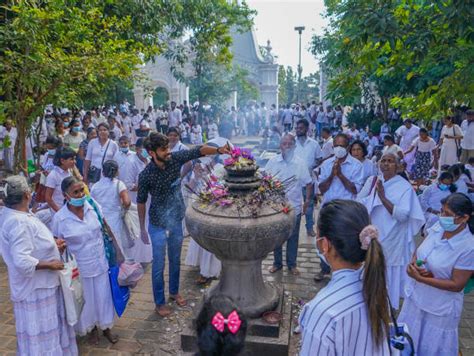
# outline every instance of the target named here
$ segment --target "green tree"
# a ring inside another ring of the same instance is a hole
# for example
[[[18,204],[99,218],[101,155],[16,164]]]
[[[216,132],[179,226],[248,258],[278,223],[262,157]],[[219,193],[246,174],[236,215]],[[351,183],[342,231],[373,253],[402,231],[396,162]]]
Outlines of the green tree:
[[[289,101],[287,100],[286,87],[286,71],[284,66],[280,64],[279,68],[278,73],[279,97],[279,103],[281,104],[285,104]]]
[[[157,55],[164,53],[182,62],[187,55],[178,46],[174,46],[184,34],[189,37],[189,41],[199,53],[205,54],[221,64],[229,63],[231,58],[228,48],[231,42],[230,28],[249,20],[245,17],[250,11],[247,6],[224,0],[211,1],[189,0],[185,2],[178,0],[109,0],[105,1],[95,0],[80,1],[76,0],[9,0],[4,4],[1,15],[0,42],[0,95],[4,99],[0,107],[2,117],[13,119],[18,129],[18,138],[15,150],[16,171],[25,170],[26,152],[25,145],[28,129],[36,116],[41,114],[45,104],[80,104],[83,97],[90,97],[95,93],[99,93],[114,80],[131,80],[137,73],[137,66]]]
[[[448,114],[456,104],[472,104],[474,97],[474,83],[464,78],[472,78],[474,74],[474,0],[457,0],[428,2],[415,0],[403,0],[382,2],[374,0],[355,1],[326,0],[326,6],[331,25],[323,36],[313,36],[312,52],[322,60],[328,69],[330,78],[327,97],[342,104],[351,104],[360,102],[361,96],[368,104],[379,100],[385,113],[390,104],[401,108],[404,115],[416,118],[429,119],[441,114]]]
[[[287,98],[286,104],[287,103],[288,104],[293,102],[296,98],[296,75],[293,71],[292,67],[288,66],[286,70],[286,74],[285,83],[286,85],[285,90]]]

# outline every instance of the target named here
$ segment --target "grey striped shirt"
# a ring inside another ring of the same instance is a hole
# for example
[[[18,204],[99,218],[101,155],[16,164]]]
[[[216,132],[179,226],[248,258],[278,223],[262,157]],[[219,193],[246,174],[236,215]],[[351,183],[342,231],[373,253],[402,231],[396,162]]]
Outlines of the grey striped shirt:
[[[362,290],[362,277],[363,269],[356,270],[346,269],[335,271],[329,284],[318,293],[315,298],[305,305],[300,315],[299,320],[302,331],[302,346],[300,356],[327,355],[390,355],[388,343],[384,341],[378,348],[373,341],[367,309]]]

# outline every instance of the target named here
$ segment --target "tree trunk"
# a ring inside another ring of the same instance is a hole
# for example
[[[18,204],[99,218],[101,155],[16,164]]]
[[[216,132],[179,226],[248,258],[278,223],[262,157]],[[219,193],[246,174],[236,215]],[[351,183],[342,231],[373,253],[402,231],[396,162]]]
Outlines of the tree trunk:
[[[381,97],[381,101],[382,111],[383,119],[386,120],[388,119],[388,114],[389,98],[385,97]]]
[[[16,127],[18,135],[16,141],[14,149],[14,168],[13,173],[16,174],[23,173],[27,177],[28,175],[26,151],[26,143],[28,130],[27,123],[27,118],[20,118],[18,117],[13,121],[16,122]]]

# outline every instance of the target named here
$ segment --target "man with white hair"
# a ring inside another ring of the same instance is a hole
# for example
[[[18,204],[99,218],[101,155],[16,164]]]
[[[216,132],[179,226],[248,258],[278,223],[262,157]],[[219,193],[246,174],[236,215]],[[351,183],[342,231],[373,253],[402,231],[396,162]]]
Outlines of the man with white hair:
[[[373,176],[368,178],[358,197],[359,201],[366,206],[372,222],[379,230],[381,243],[385,254],[387,270],[387,281],[390,300],[395,309],[399,309],[399,300],[403,295],[405,284],[408,280],[406,269],[415,249],[414,237],[425,223],[425,217],[418,198],[411,184],[399,175],[397,173],[400,166],[400,160],[398,156],[392,153],[385,153],[380,160],[380,169],[382,177]]]
[[[286,196],[295,211],[296,223],[294,228],[287,242],[286,255],[286,260],[289,271],[294,275],[298,275],[299,272],[296,266],[301,215],[306,213],[309,202],[313,197],[312,180],[306,164],[299,158],[295,156],[295,151],[296,141],[294,136],[290,134],[285,134],[280,141],[280,145],[281,153],[269,160],[265,168],[265,171],[281,181],[289,182],[285,185]],[[273,265],[270,269],[270,273],[274,273],[282,269],[283,265],[282,256],[282,247],[280,246],[274,250],[274,261]],[[303,188],[307,189],[304,204],[303,202]]]

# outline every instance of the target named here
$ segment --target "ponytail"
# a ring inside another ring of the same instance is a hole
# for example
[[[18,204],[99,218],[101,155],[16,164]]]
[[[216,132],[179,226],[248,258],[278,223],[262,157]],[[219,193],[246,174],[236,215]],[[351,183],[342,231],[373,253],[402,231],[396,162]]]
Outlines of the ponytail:
[[[390,316],[386,278],[386,263],[381,244],[377,239],[372,239],[369,244],[365,259],[365,263],[363,285],[363,293],[366,304],[373,337],[376,345],[380,345],[384,341],[388,334],[389,330],[389,320]]]

